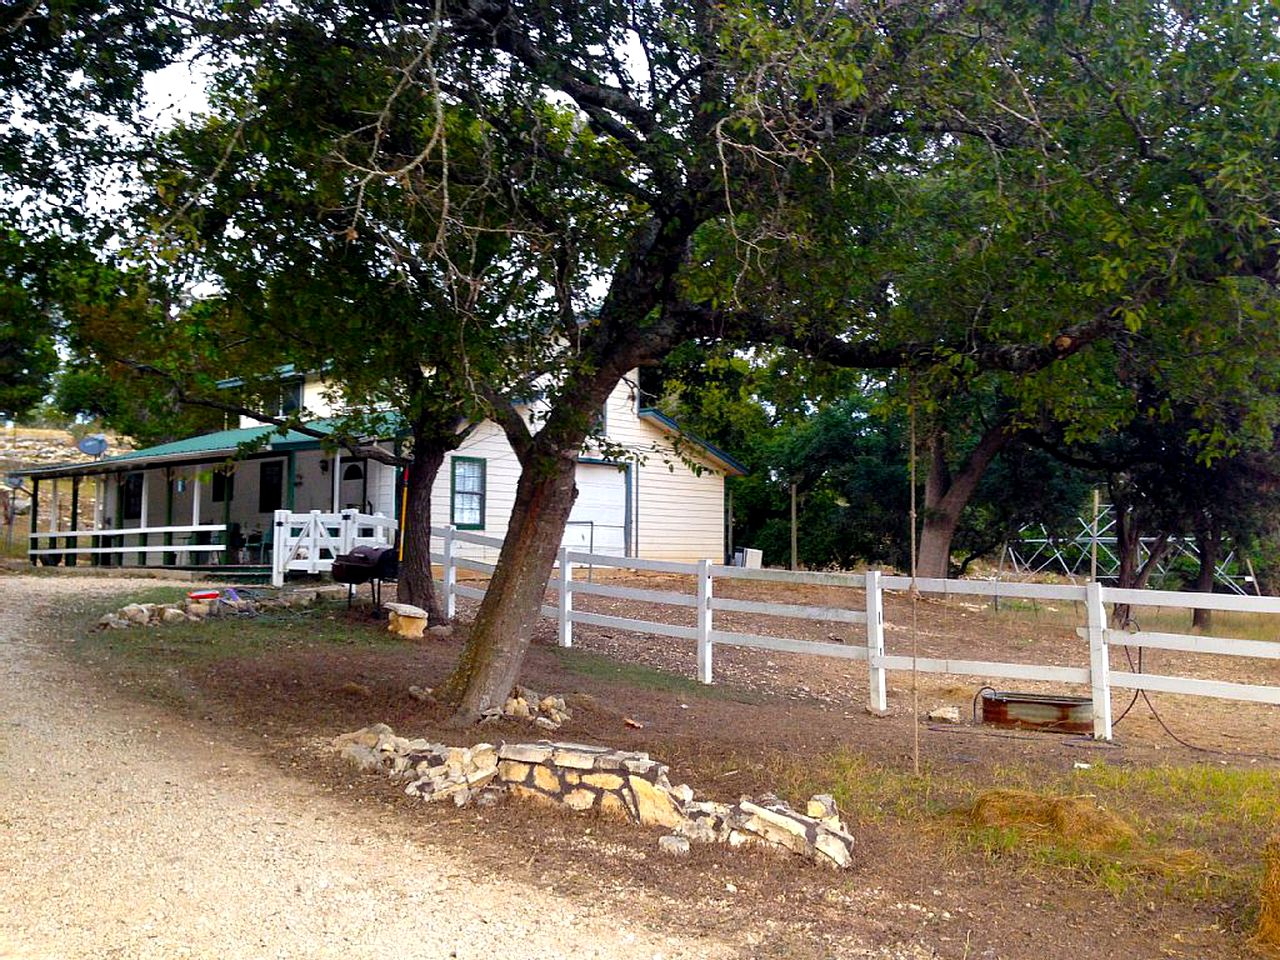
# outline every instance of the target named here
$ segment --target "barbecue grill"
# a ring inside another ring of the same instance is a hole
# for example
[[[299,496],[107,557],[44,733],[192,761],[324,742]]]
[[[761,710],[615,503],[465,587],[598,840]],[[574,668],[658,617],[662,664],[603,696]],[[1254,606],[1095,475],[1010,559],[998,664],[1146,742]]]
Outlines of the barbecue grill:
[[[393,546],[358,546],[348,553],[336,556],[332,562],[331,576],[335,582],[347,584],[349,588],[348,596],[349,606],[357,586],[366,583],[370,584],[375,611],[381,608],[381,585],[384,580],[396,580],[398,576],[398,560],[396,550]]]

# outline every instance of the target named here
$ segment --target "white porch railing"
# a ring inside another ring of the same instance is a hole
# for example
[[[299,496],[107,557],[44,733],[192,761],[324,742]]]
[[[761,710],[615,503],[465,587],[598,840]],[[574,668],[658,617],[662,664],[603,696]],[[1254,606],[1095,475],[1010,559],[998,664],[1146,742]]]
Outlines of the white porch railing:
[[[67,557],[141,554],[163,554],[184,555],[187,563],[192,563],[195,556],[224,553],[227,549],[225,541],[227,528],[225,524],[111,528],[82,530],[42,531],[30,533],[28,555],[35,563],[35,557]],[[167,542],[156,544],[150,542],[153,536],[161,536]],[[220,537],[223,542],[196,542],[201,539],[210,541]]]
[[[1280,705],[1280,686],[1111,670],[1111,647],[1142,646],[1205,654],[1280,659],[1280,643],[1171,633],[1114,631],[1107,626],[1106,604],[1280,614],[1280,598],[1108,588],[1096,582],[1074,585],[918,578],[913,587],[923,594],[1054,600],[1083,604],[1085,624],[1076,632],[1084,640],[1077,665],[1068,666],[917,657],[886,652],[884,622],[884,593],[911,591],[913,579],[870,571],[864,574],[789,571],[723,566],[708,560],[688,563],[610,556],[563,547],[547,590],[557,592],[557,604],[543,604],[542,615],[558,620],[559,645],[572,647],[574,623],[661,636],[696,643],[698,680],[713,683],[713,653],[715,646],[736,646],[860,661],[867,663],[870,707],[881,712],[887,707],[886,673],[895,670],[1064,683],[1091,688],[1094,738],[1112,739],[1111,692],[1138,689]],[[827,642],[716,629],[714,618],[717,611],[751,613],[775,617],[863,625],[866,643]],[[737,579],[856,588],[865,595],[860,606],[812,605],[716,597],[715,580]],[[442,598],[448,617],[456,615],[456,597],[483,599],[485,587],[457,583],[459,568],[489,575],[496,566],[456,555],[458,542],[501,549],[503,539],[434,526],[431,535],[443,541],[443,550],[430,558],[443,569]],[[685,575],[694,578],[693,592],[650,589],[574,580],[574,567],[587,565]],[[634,600],[662,608],[693,608],[694,614],[677,623],[574,610],[575,594]]]
[[[335,513],[323,513],[317,510],[304,514],[294,514],[287,510],[276,511],[274,515],[274,535],[272,543],[272,583],[277,586],[283,585],[286,573],[292,571],[314,574],[331,571],[334,557],[349,552],[357,546],[385,546],[393,542],[397,528],[396,521],[383,515],[365,515],[353,509]]]

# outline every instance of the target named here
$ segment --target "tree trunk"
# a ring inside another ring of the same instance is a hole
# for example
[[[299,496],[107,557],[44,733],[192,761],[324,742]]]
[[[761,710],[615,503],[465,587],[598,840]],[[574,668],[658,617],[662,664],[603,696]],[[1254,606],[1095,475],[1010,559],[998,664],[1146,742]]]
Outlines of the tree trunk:
[[[1140,563],[1141,530],[1133,511],[1121,498],[1117,498],[1113,486],[1112,501],[1116,514],[1117,546],[1119,554],[1118,587],[1128,589],[1145,589],[1153,573],[1169,549],[1170,542],[1168,533],[1160,535],[1146,560]],[[1127,628],[1132,620],[1132,610],[1129,604],[1118,603],[1113,606],[1111,620],[1112,628],[1118,630]]]
[[[1195,588],[1198,592],[1211,593],[1214,589],[1216,566],[1220,553],[1222,536],[1221,528],[1218,524],[1210,522],[1204,525],[1197,531],[1196,540],[1200,564]],[[1212,610],[1198,608],[1193,611],[1192,628],[1208,631],[1212,624]]]
[[[431,626],[447,623],[447,619],[434,586],[430,556],[431,494],[449,446],[429,441],[415,431],[412,462],[407,469],[403,528],[401,532],[402,555],[397,588],[397,601],[423,607],[428,613],[428,621]]]
[[[534,628],[538,621],[546,587],[577,492],[575,484],[577,449],[552,457],[541,457],[527,465],[521,474],[508,530],[495,571],[458,664],[440,692],[441,699],[455,706],[458,721],[468,722],[490,707],[502,707],[517,678]]]
[[[945,456],[945,433],[937,430],[930,439],[930,468],[925,487],[925,508],[916,568],[920,577],[943,578],[949,575],[951,545],[963,511],[971,499],[981,478],[996,456],[1014,439],[1015,433],[1009,427],[1007,420],[1002,419],[984,433],[959,470],[953,476],[947,466]]]

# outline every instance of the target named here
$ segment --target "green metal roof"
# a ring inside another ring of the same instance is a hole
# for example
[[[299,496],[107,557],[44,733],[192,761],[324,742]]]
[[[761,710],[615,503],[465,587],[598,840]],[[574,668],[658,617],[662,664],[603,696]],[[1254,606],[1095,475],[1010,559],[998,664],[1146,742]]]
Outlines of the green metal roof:
[[[152,462],[201,461],[213,462],[235,455],[244,444],[267,442],[259,447],[259,452],[279,451],[320,446],[320,439],[292,430],[282,435],[275,426],[264,425],[209,433],[127,452],[95,461],[47,466],[11,471],[12,475],[35,476],[89,474],[111,472],[123,466],[140,465]],[[309,428],[328,433],[333,421],[320,420],[306,424]]]

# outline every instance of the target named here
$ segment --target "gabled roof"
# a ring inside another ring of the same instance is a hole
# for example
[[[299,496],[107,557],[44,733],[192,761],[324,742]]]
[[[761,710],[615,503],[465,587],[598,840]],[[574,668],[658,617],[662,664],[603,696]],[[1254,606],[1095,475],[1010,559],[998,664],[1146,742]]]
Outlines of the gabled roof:
[[[685,442],[699,448],[702,454],[722,469],[729,476],[746,476],[749,472],[746,466],[725,452],[699,437],[682,429],[678,422],[654,408],[646,407],[638,410],[637,414],[640,419],[653,424],[665,432],[678,436]]]

